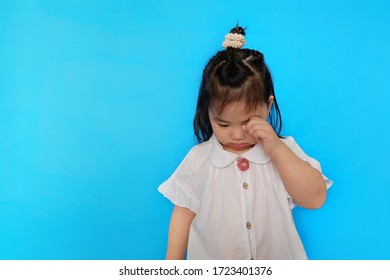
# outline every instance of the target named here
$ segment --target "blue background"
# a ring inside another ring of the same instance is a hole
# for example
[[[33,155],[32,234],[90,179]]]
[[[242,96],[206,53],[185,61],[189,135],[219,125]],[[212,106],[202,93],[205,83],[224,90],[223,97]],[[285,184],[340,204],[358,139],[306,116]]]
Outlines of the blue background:
[[[322,163],[323,171],[334,183],[324,207],[314,211],[298,208],[292,212],[310,259],[390,259],[390,230],[389,129],[390,1],[205,1],[88,1],[11,0],[0,2],[0,259],[164,259],[168,226],[172,204],[157,192],[158,185],[168,178],[195,142],[192,130],[192,122],[201,74],[206,62],[221,46],[224,35],[238,22],[247,28],[247,47],[262,50],[271,70],[284,122],[283,135],[293,135],[303,149]]]

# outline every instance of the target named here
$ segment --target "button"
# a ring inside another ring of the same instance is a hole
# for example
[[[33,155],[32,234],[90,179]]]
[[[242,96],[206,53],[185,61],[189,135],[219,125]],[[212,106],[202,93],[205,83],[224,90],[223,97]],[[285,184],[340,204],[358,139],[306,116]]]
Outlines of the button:
[[[249,222],[248,221],[246,225],[247,229],[251,229],[252,228],[252,224]]]
[[[249,188],[249,184],[247,183],[243,183],[243,187],[244,189],[248,189]]]

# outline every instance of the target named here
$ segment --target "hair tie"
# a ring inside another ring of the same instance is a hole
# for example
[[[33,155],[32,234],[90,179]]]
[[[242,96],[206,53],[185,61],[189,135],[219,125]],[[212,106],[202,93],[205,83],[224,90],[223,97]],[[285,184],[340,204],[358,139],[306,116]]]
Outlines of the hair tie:
[[[222,44],[223,47],[226,48],[230,48],[241,49],[244,44],[245,46],[246,41],[244,35],[235,33],[227,33],[229,34],[225,35],[225,39]]]

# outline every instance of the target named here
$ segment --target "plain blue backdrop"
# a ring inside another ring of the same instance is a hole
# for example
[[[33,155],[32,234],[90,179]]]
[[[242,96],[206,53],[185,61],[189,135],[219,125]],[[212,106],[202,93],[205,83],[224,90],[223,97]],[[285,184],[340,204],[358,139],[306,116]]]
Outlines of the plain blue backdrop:
[[[274,77],[275,87],[284,122],[283,135],[292,135],[307,153],[321,162],[325,174],[334,181],[324,208],[313,211],[297,208],[292,213],[310,259],[390,259],[390,230],[389,129],[390,1],[281,1],[160,1],[6,0],[0,2],[0,259],[164,259],[168,226],[172,204],[157,192],[158,185],[168,178],[195,142],[192,129],[192,123],[201,73],[208,59],[220,49],[224,35],[238,22],[247,28],[247,47],[262,51]]]

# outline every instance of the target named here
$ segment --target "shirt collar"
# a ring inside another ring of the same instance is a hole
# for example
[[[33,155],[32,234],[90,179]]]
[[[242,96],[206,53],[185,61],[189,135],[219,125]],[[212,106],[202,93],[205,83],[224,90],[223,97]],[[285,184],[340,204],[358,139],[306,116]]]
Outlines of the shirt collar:
[[[213,134],[209,140],[212,144],[211,155],[210,153],[212,163],[218,168],[222,168],[226,167],[236,160],[239,157],[243,157],[256,164],[265,164],[271,161],[271,158],[266,154],[264,150],[260,144],[256,144],[253,148],[240,155],[224,150],[222,146],[219,142]]]

